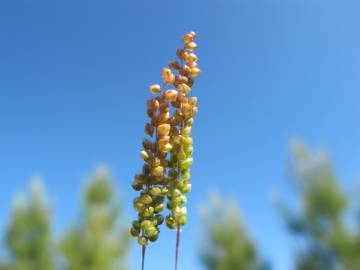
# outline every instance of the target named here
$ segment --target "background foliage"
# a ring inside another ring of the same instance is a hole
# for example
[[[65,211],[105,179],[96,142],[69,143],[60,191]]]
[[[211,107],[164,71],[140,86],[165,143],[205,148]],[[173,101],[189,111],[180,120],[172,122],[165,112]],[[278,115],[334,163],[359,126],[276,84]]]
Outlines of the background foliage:
[[[89,178],[82,194],[80,212],[78,217],[59,239],[55,238],[52,227],[53,208],[40,179],[31,180],[29,193],[16,196],[12,211],[3,239],[4,245],[0,270],[101,270],[130,269],[128,262],[128,253],[130,245],[129,232],[129,222],[122,211],[122,200],[118,197],[117,188],[113,183],[113,179],[108,169],[99,166]],[[274,197],[275,206],[294,241],[293,249],[294,269],[299,270],[358,270],[360,265],[360,233],[358,208],[351,207],[356,204],[343,190],[327,155],[321,151],[311,151],[299,141],[294,141],[291,148],[292,154],[288,170],[289,182],[297,195],[296,202],[286,202],[280,196]],[[237,203],[224,200],[215,191],[201,207],[201,242],[197,243],[199,259],[207,270],[267,270],[271,268],[251,235],[251,228],[246,227],[244,218],[240,216]]]

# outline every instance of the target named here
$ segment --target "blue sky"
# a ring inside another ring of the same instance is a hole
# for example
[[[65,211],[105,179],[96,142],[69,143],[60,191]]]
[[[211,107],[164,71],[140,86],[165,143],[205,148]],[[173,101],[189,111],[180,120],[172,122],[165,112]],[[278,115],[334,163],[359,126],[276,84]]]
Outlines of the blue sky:
[[[195,144],[195,163],[193,167],[193,191],[189,197],[190,222],[184,230],[181,252],[181,269],[202,269],[197,258],[197,251],[201,241],[201,228],[197,214],[197,206],[206,199],[210,188],[218,188],[224,196],[237,198],[243,217],[265,258],[278,270],[290,270],[293,243],[269,199],[268,193],[273,189],[291,199],[291,190],[285,180],[286,163],[289,158],[289,140],[294,137],[300,137],[311,146],[323,148],[330,153],[346,190],[352,195],[360,174],[360,133],[359,116],[360,62],[360,1],[300,0],[226,0],[172,1],[108,0],[100,1],[70,0],[55,1],[2,0],[0,4],[0,171],[0,227],[5,227],[12,198],[17,193],[25,190],[31,176],[42,175],[53,204],[54,225],[57,236],[72,222],[78,212],[80,191],[86,177],[98,162],[111,167],[118,180],[119,189],[123,194],[127,215],[133,215],[130,198],[136,194],[128,191],[134,174],[140,169],[141,161],[138,156],[146,116],[145,107],[149,84],[160,82],[160,69],[174,58],[174,52],[180,44],[180,38],[186,31],[195,30],[198,34],[200,66],[203,72],[192,92],[198,96],[200,110],[193,133]],[[147,269],[168,269],[172,266],[174,233],[163,232],[159,242],[149,248],[149,257],[157,258],[147,262]],[[131,254],[131,262],[135,270],[139,268],[139,251],[135,244]]]

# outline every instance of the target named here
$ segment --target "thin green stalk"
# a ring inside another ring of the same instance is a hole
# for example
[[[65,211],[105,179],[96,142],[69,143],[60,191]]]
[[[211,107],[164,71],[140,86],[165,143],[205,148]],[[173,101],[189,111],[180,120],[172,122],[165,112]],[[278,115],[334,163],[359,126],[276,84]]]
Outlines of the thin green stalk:
[[[144,270],[145,258],[146,249],[146,245],[143,245],[142,248],[142,268],[140,269]]]
[[[175,260],[175,270],[179,269],[178,268],[178,257],[179,253],[180,237],[180,226],[181,225],[177,224],[177,228],[176,241],[176,245]]]

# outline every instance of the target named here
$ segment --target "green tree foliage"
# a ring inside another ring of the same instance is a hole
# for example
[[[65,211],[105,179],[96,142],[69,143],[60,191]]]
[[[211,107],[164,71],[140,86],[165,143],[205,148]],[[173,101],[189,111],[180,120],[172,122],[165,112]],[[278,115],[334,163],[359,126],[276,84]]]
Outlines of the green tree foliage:
[[[238,208],[234,205],[228,204],[224,204],[221,199],[217,194],[213,194],[210,201],[210,206],[203,209],[204,210],[203,227],[205,231],[206,240],[201,248],[201,259],[206,268],[210,270],[252,270],[267,269],[260,259],[255,246],[246,229],[242,223],[240,218]]]
[[[293,142],[293,157],[290,172],[292,182],[295,187],[300,199],[299,209],[292,210],[279,201],[278,206],[282,213],[291,232],[297,236],[301,246],[297,249],[296,268],[300,270],[358,270],[360,266],[360,234],[354,230],[350,230],[349,226],[344,221],[344,215],[348,213],[348,201],[346,196],[338,184],[338,180],[330,163],[327,157],[324,153],[320,152],[311,153],[299,142]]]
[[[34,181],[31,186],[30,197],[28,198],[21,196],[16,199],[10,222],[6,234],[6,245],[9,256],[9,263],[3,265],[1,269],[14,270],[49,270],[53,269],[53,258],[51,238],[50,236],[51,230],[51,219],[47,202],[43,190],[42,185],[40,181]]]
[[[115,195],[114,189],[110,175],[107,169],[98,167],[87,186],[84,193],[82,212],[81,218],[78,224],[69,230],[61,241],[61,247],[62,253],[65,259],[65,269],[72,270],[98,270],[127,269],[125,260],[128,248],[128,232],[119,226],[120,218],[120,210],[119,203]]]

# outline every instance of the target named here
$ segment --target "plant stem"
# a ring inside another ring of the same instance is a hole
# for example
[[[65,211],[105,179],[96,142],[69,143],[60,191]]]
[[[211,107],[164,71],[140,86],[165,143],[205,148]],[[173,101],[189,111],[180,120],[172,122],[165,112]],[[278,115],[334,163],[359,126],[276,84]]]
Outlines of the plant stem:
[[[178,256],[179,252],[180,238],[180,224],[177,224],[176,242],[176,247],[175,262],[175,270],[179,269],[178,268]]]
[[[145,256],[146,249],[146,245],[143,245],[142,248],[142,268],[140,269],[144,270]]]

